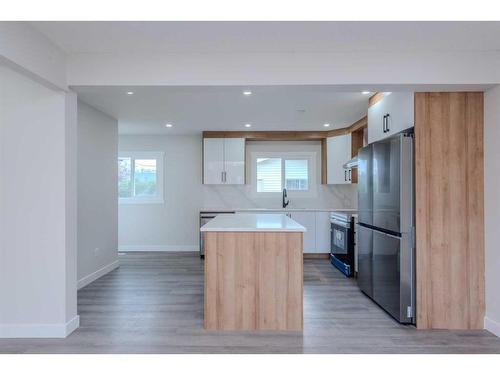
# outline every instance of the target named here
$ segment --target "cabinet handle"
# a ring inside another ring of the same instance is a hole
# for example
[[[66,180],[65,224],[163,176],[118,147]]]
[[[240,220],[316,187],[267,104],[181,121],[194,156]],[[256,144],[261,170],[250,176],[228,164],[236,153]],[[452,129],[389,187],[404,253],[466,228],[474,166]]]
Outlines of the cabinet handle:
[[[390,131],[388,123],[389,118],[390,114],[386,114],[384,117],[384,133],[386,133]]]
[[[227,172],[226,171],[222,172],[224,173],[224,183],[228,182],[227,181]]]
[[[224,181],[224,173],[222,170],[221,175],[221,183],[225,182]]]
[[[383,118],[383,133],[386,133],[386,123],[387,115],[384,115]]]
[[[344,181],[347,181],[347,170],[345,170],[344,173]]]
[[[351,174],[352,170],[350,168],[349,171],[349,181],[352,181],[352,175]]]

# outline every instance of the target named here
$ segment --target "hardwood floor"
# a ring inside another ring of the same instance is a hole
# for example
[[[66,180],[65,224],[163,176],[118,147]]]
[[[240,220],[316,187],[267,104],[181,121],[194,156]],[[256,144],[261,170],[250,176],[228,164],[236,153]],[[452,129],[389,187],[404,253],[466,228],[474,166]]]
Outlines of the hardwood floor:
[[[203,262],[195,253],[128,253],[120,256],[121,267],[79,291],[78,298],[78,309],[80,317],[80,328],[66,339],[0,339],[0,353],[500,353],[500,339],[485,330],[467,331],[421,331],[409,326],[401,326],[358,290],[354,280],[345,278],[324,259],[306,259],[304,263],[304,333],[276,332],[216,332],[203,330]]]

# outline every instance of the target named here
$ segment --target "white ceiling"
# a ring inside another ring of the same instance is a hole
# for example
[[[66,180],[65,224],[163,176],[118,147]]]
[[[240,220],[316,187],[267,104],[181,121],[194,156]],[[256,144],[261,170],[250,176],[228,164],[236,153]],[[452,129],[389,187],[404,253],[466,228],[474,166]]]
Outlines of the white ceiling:
[[[367,114],[368,95],[364,95],[359,92],[339,92],[328,86],[274,86],[240,87],[231,86],[219,87],[125,87],[79,86],[71,88],[77,92],[80,99],[119,120],[119,130],[121,134],[192,134],[207,130],[326,130],[323,123],[331,123],[330,129],[348,126]],[[242,95],[247,88],[253,92],[251,96]],[[174,124],[172,128],[165,128],[166,123]],[[243,127],[247,123],[251,123],[251,129]],[[133,91],[135,95],[127,95],[127,91]]]
[[[500,22],[31,22],[31,24],[69,54],[90,53],[122,54],[123,58],[140,52],[185,53],[295,52],[384,51],[427,51],[500,50]],[[245,130],[244,123],[252,123],[251,130],[322,130],[325,122],[332,124],[332,128],[347,126],[365,115],[367,110],[367,97],[360,94],[361,87],[351,87],[351,92],[341,92],[330,86],[261,86],[251,88],[254,93],[251,97],[242,96],[243,87],[111,87],[94,86],[90,87],[74,87],[82,100],[118,119],[122,134],[187,134],[207,130]],[[168,122],[175,126],[169,130],[163,127]],[[132,97],[125,94],[128,90],[136,92]]]
[[[145,51],[177,53],[182,52],[327,52],[350,51],[414,51],[500,50],[500,22],[232,22],[50,22],[31,22],[31,24],[69,54],[78,53],[116,53]]]

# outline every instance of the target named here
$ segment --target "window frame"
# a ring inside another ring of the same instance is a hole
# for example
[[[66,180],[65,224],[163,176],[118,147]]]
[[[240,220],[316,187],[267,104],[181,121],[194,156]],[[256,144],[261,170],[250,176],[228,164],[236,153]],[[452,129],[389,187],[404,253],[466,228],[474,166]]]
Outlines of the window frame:
[[[292,152],[288,151],[276,152],[266,152],[256,151],[250,153],[251,166],[250,171],[251,175],[249,180],[251,181],[252,187],[251,191],[253,196],[263,198],[280,196],[286,183],[285,160],[308,160],[308,190],[287,190],[288,197],[309,197],[316,196],[316,190],[317,184],[316,179],[317,175],[316,166],[316,160],[317,156],[315,152]],[[278,192],[257,192],[257,158],[281,158],[281,179],[282,189]]]
[[[164,152],[156,151],[119,151],[117,159],[117,163],[120,158],[131,158],[131,176],[132,184],[135,183],[134,175],[135,171],[135,160],[140,159],[152,159],[156,160],[156,188],[157,194],[154,196],[146,197],[142,196],[122,197],[118,197],[118,204],[164,204]],[[118,186],[119,181],[117,181],[117,190]]]

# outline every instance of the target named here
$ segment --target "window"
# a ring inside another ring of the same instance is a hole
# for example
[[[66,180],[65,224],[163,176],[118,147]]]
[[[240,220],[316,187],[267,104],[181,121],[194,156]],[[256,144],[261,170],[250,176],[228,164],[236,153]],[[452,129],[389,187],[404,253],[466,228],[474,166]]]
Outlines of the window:
[[[284,187],[288,190],[293,191],[308,191],[310,187],[310,157],[303,157],[287,156],[282,157],[256,157],[256,187],[258,193],[268,193],[281,192]]]
[[[282,189],[282,159],[278,158],[257,158],[257,192],[280,192]]]
[[[285,160],[285,186],[287,190],[308,190],[308,160],[300,159],[293,159],[291,160]]]
[[[163,153],[159,152],[125,152],[119,154],[118,161],[118,194],[120,203],[163,203]]]

